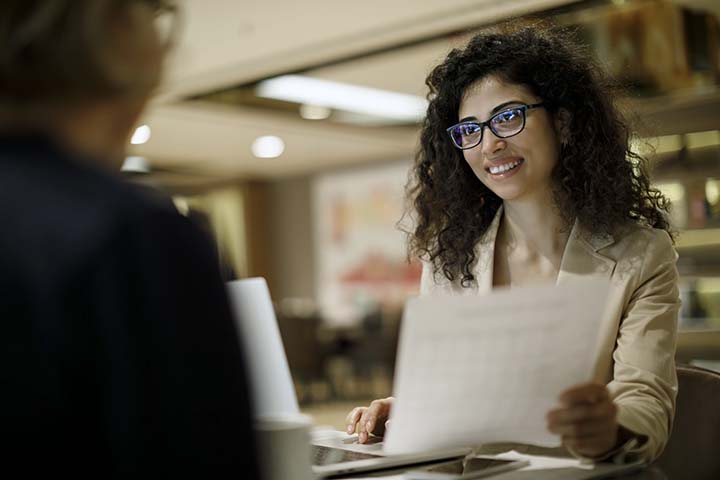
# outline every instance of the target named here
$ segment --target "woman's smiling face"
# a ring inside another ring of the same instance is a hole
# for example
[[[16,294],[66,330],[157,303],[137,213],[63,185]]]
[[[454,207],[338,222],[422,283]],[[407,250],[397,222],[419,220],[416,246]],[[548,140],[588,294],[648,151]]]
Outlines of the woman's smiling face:
[[[502,199],[508,201],[524,199],[551,190],[551,173],[557,163],[560,150],[557,123],[545,108],[533,108],[525,112],[526,117],[525,128],[518,134],[508,138],[499,138],[486,127],[480,144],[473,148],[463,151],[465,159],[481,182]],[[462,121],[471,121],[484,122],[494,115],[509,108],[539,103],[543,101],[522,85],[503,83],[493,76],[489,76],[470,86],[465,93],[460,105],[458,116]]]

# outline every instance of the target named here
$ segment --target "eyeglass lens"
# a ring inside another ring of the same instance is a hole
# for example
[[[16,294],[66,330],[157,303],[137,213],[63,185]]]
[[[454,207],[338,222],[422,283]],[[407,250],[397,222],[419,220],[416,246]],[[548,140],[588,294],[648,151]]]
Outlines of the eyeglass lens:
[[[487,124],[495,135],[501,138],[509,137],[518,133],[524,128],[524,109],[520,108],[513,108],[501,112],[492,117]],[[456,126],[451,132],[454,142],[462,148],[469,148],[480,143],[483,135],[483,126],[478,123],[466,123]]]

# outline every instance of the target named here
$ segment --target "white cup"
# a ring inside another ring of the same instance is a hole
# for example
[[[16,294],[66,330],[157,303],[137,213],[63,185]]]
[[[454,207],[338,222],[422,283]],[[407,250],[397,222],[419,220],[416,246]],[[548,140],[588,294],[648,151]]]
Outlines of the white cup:
[[[260,468],[263,480],[314,480],[311,464],[310,430],[312,425],[312,420],[308,415],[299,414],[285,414],[267,415],[256,417],[254,421],[254,426],[257,443]]]

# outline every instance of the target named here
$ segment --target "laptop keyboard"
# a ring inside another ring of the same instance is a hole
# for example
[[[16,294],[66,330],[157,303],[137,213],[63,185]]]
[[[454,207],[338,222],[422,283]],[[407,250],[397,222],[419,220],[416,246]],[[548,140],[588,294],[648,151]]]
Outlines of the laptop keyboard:
[[[361,460],[380,457],[376,455],[335,448],[316,445],[312,445],[312,464],[318,466],[340,463],[357,460]]]

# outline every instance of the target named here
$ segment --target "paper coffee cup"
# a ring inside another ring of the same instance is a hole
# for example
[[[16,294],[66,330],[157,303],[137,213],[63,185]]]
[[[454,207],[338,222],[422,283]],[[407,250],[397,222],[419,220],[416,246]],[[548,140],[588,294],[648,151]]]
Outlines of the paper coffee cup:
[[[258,450],[259,464],[263,480],[313,480],[314,476],[312,472],[311,461],[310,431],[312,424],[312,420],[309,416],[301,414],[277,414],[255,417],[254,422],[254,427]]]

